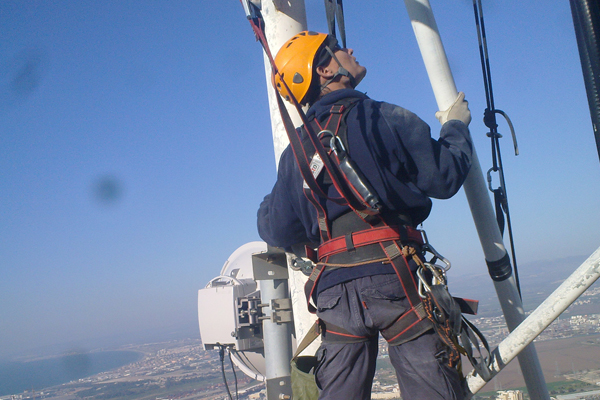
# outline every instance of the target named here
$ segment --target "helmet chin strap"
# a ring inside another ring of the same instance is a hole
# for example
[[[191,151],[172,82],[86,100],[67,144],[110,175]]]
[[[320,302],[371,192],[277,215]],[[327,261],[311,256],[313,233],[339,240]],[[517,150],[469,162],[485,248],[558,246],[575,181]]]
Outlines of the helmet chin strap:
[[[349,79],[352,88],[356,88],[356,81],[353,75],[350,74],[349,71],[344,68],[339,61],[332,50],[326,45],[325,49],[331,56],[339,66],[338,70],[333,76],[333,77],[326,81],[320,88],[321,90],[325,89],[328,85],[340,75],[345,76]]]

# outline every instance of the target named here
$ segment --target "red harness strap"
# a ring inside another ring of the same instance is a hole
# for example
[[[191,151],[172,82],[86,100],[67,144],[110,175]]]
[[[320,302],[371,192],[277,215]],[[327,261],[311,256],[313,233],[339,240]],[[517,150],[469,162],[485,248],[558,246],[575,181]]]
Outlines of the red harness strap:
[[[335,238],[327,241],[321,244],[318,249],[318,256],[320,260],[332,255],[351,250],[360,247],[385,241],[395,240],[399,240],[403,242],[414,242],[423,245],[424,241],[421,232],[409,226],[400,227],[392,226],[384,226],[351,233],[351,234]]]

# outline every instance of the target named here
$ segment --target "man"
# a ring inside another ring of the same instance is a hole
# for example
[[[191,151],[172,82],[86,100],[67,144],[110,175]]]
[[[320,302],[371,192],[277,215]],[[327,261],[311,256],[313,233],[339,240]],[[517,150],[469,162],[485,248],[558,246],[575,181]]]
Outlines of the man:
[[[439,140],[431,139],[429,126],[410,111],[388,103],[375,101],[354,89],[366,75],[367,70],[355,59],[352,49],[341,49],[333,37],[315,32],[301,32],[283,45],[275,60],[280,74],[299,103],[311,105],[306,116],[324,126],[330,118],[333,105],[344,104],[347,110],[344,115],[346,137],[342,140],[349,156],[377,196],[384,223],[410,230],[428,217],[432,206],[430,197],[448,199],[459,190],[470,168],[472,149],[468,128],[471,116],[462,92],[450,109],[435,114],[442,124]],[[367,246],[354,248],[319,261],[325,266],[312,291],[319,317],[325,328],[322,345],[318,352],[318,364],[315,373],[321,399],[370,399],[378,346],[378,334],[392,325],[411,308],[399,277],[379,243]],[[341,196],[323,171],[316,177],[328,198],[319,198],[307,189],[292,150],[288,147],[281,156],[277,181],[271,193],[265,197],[258,212],[258,229],[260,235],[269,245],[288,249],[299,243],[320,243],[325,230],[333,237],[352,237],[351,233],[370,229],[369,225],[347,206],[335,200]],[[390,341],[389,356],[396,371],[403,399],[463,399],[464,393],[458,371],[448,365],[449,349],[430,326],[425,331],[401,341]],[[278,76],[273,83],[285,99],[291,98]],[[321,207],[330,226],[326,230],[320,222],[317,207]],[[413,276],[418,266],[411,260],[406,264]]]

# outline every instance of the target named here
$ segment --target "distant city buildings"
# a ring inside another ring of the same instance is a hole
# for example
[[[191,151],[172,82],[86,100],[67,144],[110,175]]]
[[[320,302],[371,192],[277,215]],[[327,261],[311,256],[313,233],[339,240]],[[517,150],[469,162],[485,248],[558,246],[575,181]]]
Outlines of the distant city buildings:
[[[519,390],[508,390],[506,391],[498,391],[497,394],[496,400],[523,400],[523,392]]]
[[[558,318],[535,339],[535,341],[541,341],[559,339],[575,336],[596,334],[600,333],[600,314],[583,315],[563,316]],[[503,317],[487,317],[470,319],[480,330],[483,333],[491,347],[495,347],[507,336],[509,332]]]
[[[62,400],[84,398],[88,400],[110,398],[110,389],[139,393],[139,398],[150,397],[155,393],[157,399],[176,398],[165,394],[177,393],[187,400],[198,400],[223,399],[226,395],[226,385],[223,380],[221,370],[222,366],[217,351],[204,351],[199,339],[189,339],[177,341],[133,346],[120,350],[132,350],[142,352],[145,356],[139,361],[117,369],[105,372],[73,382],[37,391],[32,391],[0,397],[0,400],[57,399]],[[535,341],[541,341],[596,334],[600,334],[600,314],[570,315],[568,310],[550,325]],[[373,386],[372,399],[400,399],[400,393],[392,367],[385,369],[378,369]],[[471,318],[472,322],[483,332],[493,349],[509,334],[503,316],[496,317]],[[239,399],[265,399],[264,385],[238,372]],[[600,303],[600,288],[593,288],[585,292],[573,305],[595,310],[600,309],[592,305]],[[573,369],[573,374],[563,375],[567,379],[600,386],[600,371],[580,371],[576,373]],[[523,400],[523,392],[516,390],[498,391],[496,400]],[[562,400],[589,399],[600,399],[600,392],[589,392],[588,397],[573,397],[574,395],[558,395],[555,399]],[[379,345],[379,357],[383,364],[389,356],[387,343],[381,338]],[[233,383],[235,379],[231,373],[231,367],[227,364],[229,384]],[[132,394],[131,399],[137,398]]]
[[[523,392],[519,390],[508,390],[506,391],[498,391],[497,394],[496,400],[523,400]]]

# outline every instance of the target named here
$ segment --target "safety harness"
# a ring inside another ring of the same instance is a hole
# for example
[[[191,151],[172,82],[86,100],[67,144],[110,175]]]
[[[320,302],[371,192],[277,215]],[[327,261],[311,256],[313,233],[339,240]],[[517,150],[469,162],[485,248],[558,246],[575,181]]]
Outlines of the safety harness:
[[[311,273],[305,287],[309,310],[314,313],[316,309],[310,302],[318,280],[326,268],[339,268],[354,267],[379,261],[391,263],[403,286],[410,304],[410,310],[382,333],[387,340],[394,344],[409,340],[432,328],[432,324],[428,319],[417,291],[417,285],[408,265],[407,254],[403,254],[404,243],[414,243],[420,246],[424,244],[420,232],[407,225],[389,225],[381,216],[383,207],[376,193],[346,152],[347,144],[345,118],[350,110],[357,104],[358,99],[349,98],[337,103],[331,107],[327,120],[322,123],[313,118],[309,122],[311,130],[318,132],[318,144],[322,146],[327,158],[332,161],[337,174],[331,175],[323,172],[324,163],[319,150],[315,149],[310,140],[304,140],[302,148],[293,149],[294,154],[312,154],[309,165],[311,175],[307,180],[314,180],[319,186],[320,192],[327,197],[323,186],[329,184],[345,189],[343,193],[349,193],[352,198],[342,196],[341,200],[353,210],[332,222],[329,218],[322,200],[305,180],[304,194],[316,209],[321,239],[317,257],[313,260],[316,264]],[[351,335],[339,327],[321,323],[324,340],[343,342],[368,340],[368,337],[359,337]],[[296,157],[299,165],[303,163],[303,157]]]
[[[363,206],[362,210],[355,209],[331,221],[328,217],[321,197],[316,196],[308,184],[304,184],[304,194],[317,210],[321,241],[305,289],[309,311],[316,313],[316,308],[311,302],[318,280],[326,269],[355,267],[376,262],[390,263],[399,279],[411,308],[380,332],[390,345],[399,345],[415,338],[433,328],[449,349],[448,365],[461,370],[460,355],[464,354],[484,379],[490,379],[489,364],[490,349],[485,338],[478,329],[465,318],[462,314],[476,314],[478,301],[452,297],[448,292],[445,272],[449,269],[450,264],[430,245],[424,232],[411,227],[410,217],[386,212],[377,194],[347,153],[348,144],[345,118],[360,100],[351,98],[342,100],[332,106],[325,121],[321,123],[316,119],[309,120],[310,128],[317,136],[343,180],[334,184],[336,178],[324,173],[319,152],[313,149],[308,139],[304,140],[302,149],[293,149],[294,153],[306,155],[314,152],[309,164],[312,177],[320,187],[322,194],[327,193],[323,186],[330,184],[347,188]],[[370,337],[354,335],[338,326],[318,320],[319,329],[310,330],[321,334],[324,341],[342,343],[366,342]],[[409,265],[409,259],[414,260],[418,267],[416,278]],[[421,256],[426,252],[431,253],[434,257],[428,262]],[[435,264],[439,259],[445,267]],[[479,354],[474,356],[474,347]]]
[[[381,331],[383,337],[392,345],[398,345],[410,340],[433,328],[450,348],[449,366],[460,367],[460,353],[467,355],[475,368],[479,365],[488,365],[489,358],[482,355],[477,339],[479,335],[489,355],[489,347],[481,334],[468,329],[469,325],[462,316],[463,312],[474,313],[477,302],[452,298],[446,288],[445,269],[434,264],[436,260],[443,259],[429,244],[424,233],[410,226],[410,220],[403,216],[390,214],[382,205],[377,194],[348,155],[345,122],[346,115],[357,103],[358,99],[351,99],[334,104],[326,121],[309,120],[292,94],[290,100],[297,110],[303,124],[304,138],[300,129],[296,130],[281,97],[277,94],[278,105],[293,153],[304,181],[304,194],[316,208],[321,241],[312,271],[305,287],[309,310],[314,313],[316,309],[310,302],[316,283],[326,268],[354,267],[378,261],[390,263],[403,286],[410,308],[393,323]],[[274,74],[279,74],[264,34],[264,22],[258,8],[250,1],[242,1],[251,25],[269,60]],[[324,340],[344,343],[367,341],[368,337],[353,335],[339,327],[320,322],[320,331]],[[348,206],[353,211],[331,222],[325,208],[325,200]],[[324,186],[333,185],[340,197],[329,197]],[[480,362],[472,357],[471,343],[475,343],[480,353]],[[409,266],[409,259],[413,259],[419,267],[416,279]],[[430,263],[421,258],[422,251],[430,251],[434,256]],[[287,92],[291,93],[285,81],[280,79]],[[485,380],[486,373],[479,371]],[[460,335],[462,345],[457,343]]]
[[[427,284],[435,273],[441,284],[445,285],[445,278],[430,264],[431,272],[421,257],[422,248],[429,246],[424,239],[422,232],[415,229],[408,223],[409,218],[401,215],[392,216],[384,209],[377,194],[350,158],[347,151],[347,132],[345,120],[349,112],[357,103],[359,99],[345,99],[331,106],[327,120],[322,125],[315,118],[309,121],[314,132],[319,131],[317,136],[338,170],[342,179],[337,186],[347,186],[364,208],[359,210],[349,206],[353,210],[332,222],[328,217],[321,200],[307,184],[304,188],[304,194],[317,210],[321,240],[315,265],[305,287],[309,310],[315,312],[315,308],[310,302],[319,279],[326,268],[342,268],[355,267],[376,262],[390,263],[400,281],[409,304],[409,309],[390,325],[380,332],[390,345],[398,345],[413,339],[434,328],[451,350],[449,364],[456,367],[460,361],[459,346],[456,339],[461,325],[461,309],[449,295],[444,297],[440,285]],[[320,321],[321,333],[325,341],[346,343],[370,340],[368,336],[356,336],[338,326]],[[322,160],[316,150],[310,162],[313,177],[321,186],[336,180],[326,174],[320,179]],[[409,259],[413,259],[418,266],[421,274],[417,280],[409,265]],[[305,140],[304,149],[295,149],[294,153],[310,154],[313,150]],[[419,280],[427,287],[419,293]]]

